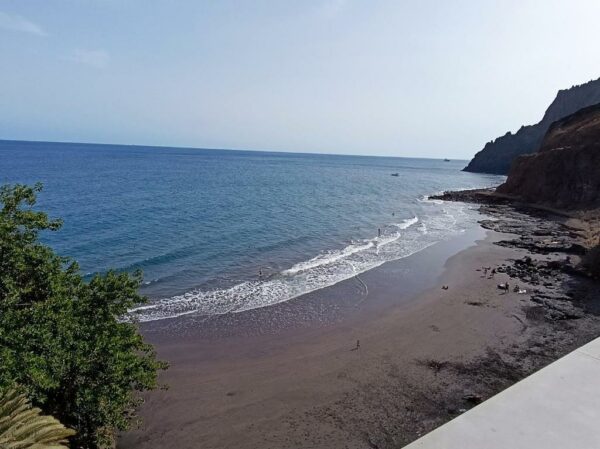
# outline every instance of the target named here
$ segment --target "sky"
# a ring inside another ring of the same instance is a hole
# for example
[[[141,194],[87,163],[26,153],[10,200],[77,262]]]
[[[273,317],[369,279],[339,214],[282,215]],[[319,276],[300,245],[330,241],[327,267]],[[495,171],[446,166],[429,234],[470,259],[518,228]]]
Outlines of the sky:
[[[494,0],[414,1],[394,0],[210,1],[188,0],[0,0],[0,139],[64,141],[396,156],[469,158],[491,139],[540,120],[558,90],[600,77],[600,40],[597,23],[600,12],[599,0]]]

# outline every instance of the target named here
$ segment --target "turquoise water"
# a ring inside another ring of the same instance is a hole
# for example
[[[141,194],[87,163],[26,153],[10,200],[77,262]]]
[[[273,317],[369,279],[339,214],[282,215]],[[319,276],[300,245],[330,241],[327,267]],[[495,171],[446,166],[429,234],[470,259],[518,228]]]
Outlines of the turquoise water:
[[[400,259],[463,231],[476,218],[466,205],[425,201],[426,195],[448,189],[472,188],[498,184],[502,177],[460,172],[467,162],[403,158],[344,156],[149,147],[0,141],[0,183],[45,183],[38,205],[52,216],[64,218],[63,230],[42,237],[61,254],[76,258],[86,276],[109,269],[145,271],[143,291],[153,302],[137,312],[141,320],[152,320],[192,313],[210,314],[234,312],[270,305],[334,284],[391,260]]]

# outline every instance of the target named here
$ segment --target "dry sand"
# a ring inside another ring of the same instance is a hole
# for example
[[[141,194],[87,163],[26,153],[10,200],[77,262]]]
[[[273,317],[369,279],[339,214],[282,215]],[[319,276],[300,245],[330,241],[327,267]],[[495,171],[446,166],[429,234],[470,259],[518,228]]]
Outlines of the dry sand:
[[[447,259],[433,250],[410,263],[421,271],[430,269],[429,278],[415,280],[403,265],[386,265],[363,275],[360,279],[315,295],[321,300],[294,303],[305,312],[296,314],[293,304],[259,311],[251,320],[238,317],[215,325],[190,319],[144,326],[146,337],[157,346],[159,356],[172,364],[162,378],[169,390],[150,393],[140,412],[144,424],[121,437],[117,447],[133,449],[165,447],[190,448],[399,448],[600,333],[596,315],[587,311],[575,319],[551,319],[539,302],[533,302],[529,294],[503,293],[496,284],[508,281],[530,291],[535,287],[498,272],[492,280],[481,271],[483,266],[499,267],[508,260],[520,259],[528,254],[541,261],[565,258],[561,255],[532,254],[527,250],[493,244],[508,235],[480,229],[470,236],[480,240]],[[430,286],[424,291],[411,287],[409,280]],[[253,322],[252,331],[244,327],[244,322]],[[322,301],[332,294],[336,301]]]

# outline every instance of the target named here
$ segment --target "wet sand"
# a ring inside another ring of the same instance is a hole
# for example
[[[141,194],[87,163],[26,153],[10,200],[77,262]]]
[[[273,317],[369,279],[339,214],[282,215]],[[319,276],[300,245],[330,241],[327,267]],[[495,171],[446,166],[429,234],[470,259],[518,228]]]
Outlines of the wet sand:
[[[195,448],[393,448],[405,445],[523,377],[600,334],[597,312],[597,285],[570,275],[538,268],[566,256],[560,252],[539,253],[518,245],[496,244],[515,235],[477,228],[457,239],[430,248],[401,261],[389,263],[349,281],[273,307],[208,319],[191,317],[149,323],[141,327],[147,339],[156,345],[159,356],[172,364],[160,379],[170,386],[167,390],[150,393],[140,411],[143,422],[140,428],[120,436],[118,447],[132,449],[162,447]],[[505,293],[496,287],[501,282],[516,283],[529,294]],[[515,261],[527,256],[531,257],[535,268],[516,270]],[[500,270],[491,280],[481,269],[489,266]],[[573,312],[563,303],[568,292]],[[552,275],[553,283],[544,278]]]

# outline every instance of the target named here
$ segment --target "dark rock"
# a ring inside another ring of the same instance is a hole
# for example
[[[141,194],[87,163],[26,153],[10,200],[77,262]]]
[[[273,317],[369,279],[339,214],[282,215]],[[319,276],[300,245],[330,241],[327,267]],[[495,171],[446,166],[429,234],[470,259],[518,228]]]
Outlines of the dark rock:
[[[522,156],[515,160],[511,168],[506,182],[497,188],[497,193],[513,196],[523,201],[552,207],[568,209],[587,209],[600,207],[600,104],[581,110],[552,124],[544,138],[539,151],[534,154]],[[573,250],[583,254],[584,249],[580,247]]]
[[[561,268],[563,264],[559,261],[555,261],[555,260],[553,261],[548,261],[546,264],[547,268],[551,269],[552,270],[556,270]]]
[[[495,189],[472,189],[474,190],[452,191],[447,191],[441,194],[429,196],[429,199],[433,199],[446,201],[463,202],[482,204],[498,204],[507,203],[507,200],[497,197],[493,195]]]
[[[555,99],[549,107],[541,121],[535,125],[521,127],[516,134],[508,133],[486,144],[484,148],[479,152],[475,156],[465,169],[465,171],[501,174],[507,174],[513,161],[520,155],[533,153],[537,150],[546,132],[552,123],[588,106],[600,103],[600,79],[564,90],[559,91]]]
[[[481,396],[474,394],[468,394],[464,396],[463,395],[463,400],[468,403],[474,405],[476,405],[482,402],[482,400],[483,400]]]
[[[586,253],[584,257],[580,268],[593,277],[600,278],[600,244],[591,249]]]
[[[543,306],[546,311],[545,318],[551,321],[569,320],[582,318],[585,314],[581,308],[574,305],[571,298],[548,294],[538,294],[531,297],[532,301]]]

